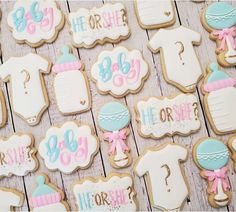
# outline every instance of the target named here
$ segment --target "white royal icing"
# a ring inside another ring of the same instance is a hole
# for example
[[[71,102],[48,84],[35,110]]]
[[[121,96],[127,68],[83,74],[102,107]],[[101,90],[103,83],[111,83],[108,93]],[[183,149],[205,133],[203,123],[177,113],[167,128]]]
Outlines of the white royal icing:
[[[152,51],[157,52],[161,49],[161,54],[163,62],[164,62],[163,67],[165,71],[165,79],[169,82],[179,87],[181,90],[186,91],[193,89],[202,75],[201,67],[193,47],[193,43],[195,42],[199,43],[201,40],[201,36],[200,34],[185,27],[181,26],[174,29],[167,30],[165,29],[160,29],[151,39],[149,43],[149,47],[150,47]]]
[[[112,4],[108,3],[101,6],[103,7],[97,8],[95,7],[91,9],[80,8],[77,12],[70,12],[68,18],[73,39],[73,43],[77,46],[92,46],[99,42],[104,42],[104,39],[109,39],[110,43],[126,37],[129,35],[129,29],[127,21],[126,11],[124,6],[120,3],[116,3]]]
[[[26,121],[30,125],[35,125],[38,123],[43,112],[48,106],[48,102],[46,93],[46,89],[44,83],[42,75],[44,73],[49,73],[50,63],[45,59],[38,55],[30,53],[22,57],[12,57],[0,66],[0,76],[5,82],[10,81],[11,83],[11,96],[12,100],[11,102],[14,112]]]
[[[117,47],[110,51],[104,51],[100,54],[96,63],[92,66],[91,73],[92,76],[95,81],[97,86],[100,91],[105,93],[109,92],[113,95],[118,96],[123,96],[131,92],[133,93],[139,89],[142,85],[145,77],[146,79],[149,72],[148,71],[148,65],[144,60],[140,51],[136,50],[129,50],[124,47]]]
[[[164,148],[147,150],[145,154],[139,157],[138,161],[136,162],[134,170],[138,176],[148,175],[147,181],[150,186],[149,191],[149,195],[153,206],[161,209],[167,211],[176,210],[180,208],[183,202],[188,196],[188,189],[178,161],[184,161],[187,157],[187,150],[179,145],[173,144],[167,144]]]
[[[59,202],[60,203],[50,204],[52,205],[47,205],[39,207],[33,208],[32,211],[37,212],[43,212],[47,211],[49,212],[51,211],[64,212],[68,211],[64,204]]]
[[[23,0],[17,0],[12,11],[9,14],[7,20],[8,25],[12,28],[13,37],[17,40],[22,41],[26,41],[32,44],[36,44],[43,41],[43,40],[47,41],[51,41],[55,37],[58,30],[60,30],[56,28],[62,23],[64,18],[62,13],[57,7],[55,1],[51,0],[39,0],[35,1]]]

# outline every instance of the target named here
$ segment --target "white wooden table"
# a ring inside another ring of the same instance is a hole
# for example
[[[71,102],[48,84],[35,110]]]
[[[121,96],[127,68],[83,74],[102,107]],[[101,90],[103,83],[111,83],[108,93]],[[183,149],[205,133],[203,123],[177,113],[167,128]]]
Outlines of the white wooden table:
[[[52,181],[65,191],[66,198],[72,210],[76,210],[75,203],[75,199],[72,193],[71,184],[76,180],[81,179],[86,176],[97,176],[106,175],[113,171],[120,172],[127,172],[133,174],[140,210],[156,210],[151,207],[148,197],[145,180],[134,175],[133,170],[133,166],[120,170],[116,170],[110,166],[107,153],[108,148],[108,144],[102,140],[102,134],[98,127],[96,119],[99,108],[105,103],[114,99],[109,95],[103,96],[98,93],[94,83],[90,80],[93,105],[91,111],[75,116],[62,116],[59,112],[56,105],[52,82],[53,78],[52,73],[45,76],[46,84],[50,101],[50,107],[44,114],[39,125],[34,127],[30,127],[13,113],[10,106],[9,93],[9,87],[1,82],[1,87],[4,93],[6,100],[8,112],[8,122],[6,126],[0,130],[0,136],[7,136],[15,132],[30,132],[35,136],[36,142],[36,147],[38,147],[40,141],[49,127],[54,124],[62,123],[68,120],[76,120],[93,125],[100,139],[101,147],[91,167],[86,170],[80,170],[70,175],[66,175],[59,172],[50,172],[45,166],[39,155],[40,165],[39,169],[35,173],[22,177],[17,177],[5,178],[0,180],[0,186],[13,187],[26,194],[26,198],[23,207],[18,210],[29,210],[29,205],[27,200],[30,196],[35,185],[35,178],[39,173],[43,172],[47,173]],[[169,95],[178,91],[176,88],[166,83],[164,79],[160,65],[160,59],[159,54],[154,55],[148,50],[147,45],[149,39],[157,30],[146,30],[141,29],[137,22],[132,1],[124,1],[128,14],[128,19],[131,30],[131,34],[130,38],[120,43],[120,45],[141,50],[147,62],[149,63],[151,75],[146,82],[143,89],[137,95],[130,95],[119,100],[128,105],[132,113],[131,134],[128,139],[128,143],[131,148],[134,161],[145,148],[159,145],[169,141],[182,144],[188,148],[189,152],[189,160],[184,164],[184,168],[190,188],[190,196],[185,204],[183,209],[188,211],[193,210],[203,211],[216,210],[209,206],[206,193],[206,183],[199,175],[199,171],[193,162],[191,154],[192,147],[196,140],[204,136],[215,136],[209,124],[204,115],[204,111],[200,107],[200,115],[202,126],[198,133],[185,137],[176,136],[159,140],[145,139],[140,137],[137,132],[137,125],[135,121],[134,110],[134,106],[138,100],[151,95]],[[2,63],[12,56],[22,56],[30,52],[35,52],[47,57],[54,63],[57,57],[57,52],[63,44],[71,44],[71,39],[68,29],[67,23],[59,35],[58,39],[52,44],[44,45],[39,48],[31,48],[26,45],[18,45],[13,38],[6,23],[7,15],[12,8],[14,2],[10,1],[1,1],[0,5],[2,12],[0,39],[2,47]],[[201,63],[204,70],[209,62],[216,62],[215,49],[215,43],[209,40],[208,33],[202,26],[200,22],[200,13],[207,3],[195,3],[188,1],[176,1],[175,6],[177,17],[175,27],[181,24],[195,30],[202,34],[202,42],[200,46],[195,48]],[[77,56],[85,63],[86,70],[89,77],[91,79],[90,70],[98,55],[102,50],[111,49],[115,46],[110,43],[90,49],[78,49],[78,52],[74,51]],[[71,11],[75,11],[81,7],[90,8],[94,6],[100,6],[107,1],[98,0],[96,1],[62,1],[58,2],[62,10],[66,15]],[[233,165],[231,161],[229,164],[230,169],[229,178],[233,194],[232,202],[226,207],[219,209],[226,211],[236,211],[236,173],[233,172]],[[236,72],[235,68],[224,70],[233,77],[236,77]],[[202,103],[202,95],[199,88],[195,94]],[[225,142],[227,141],[230,135],[226,136],[216,136]],[[236,1],[230,1],[230,3],[236,7]]]

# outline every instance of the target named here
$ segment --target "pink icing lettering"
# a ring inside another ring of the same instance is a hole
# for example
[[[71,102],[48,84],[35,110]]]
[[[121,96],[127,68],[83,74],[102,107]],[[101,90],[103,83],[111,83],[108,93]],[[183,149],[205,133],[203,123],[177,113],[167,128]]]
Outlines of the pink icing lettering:
[[[124,84],[124,80],[122,75],[118,74],[117,74],[113,76],[113,83],[115,86],[120,87]]]
[[[175,121],[180,121],[191,120],[191,105],[190,103],[184,103],[180,105],[173,105],[173,108],[175,115],[174,117]]]
[[[79,139],[78,137],[78,141],[79,147],[76,153],[75,154],[75,161],[85,161],[88,155],[88,141],[86,137],[80,137]]]
[[[40,29],[43,31],[47,31],[46,32],[51,30],[53,26],[54,22],[54,13],[53,8],[45,8],[44,11],[45,16],[42,21],[40,25]]]
[[[130,84],[137,82],[139,78],[140,74],[140,60],[136,59],[132,59],[131,62],[131,67],[129,72],[126,78],[127,83]]]
[[[111,202],[112,207],[119,206],[119,205],[123,205],[127,204],[125,196],[125,189],[117,189],[115,190],[110,190],[108,191],[109,197],[109,198]]]
[[[66,152],[62,152],[60,155],[60,163],[61,161],[62,165],[66,166],[69,165],[70,161],[71,161],[71,157],[70,153]]]

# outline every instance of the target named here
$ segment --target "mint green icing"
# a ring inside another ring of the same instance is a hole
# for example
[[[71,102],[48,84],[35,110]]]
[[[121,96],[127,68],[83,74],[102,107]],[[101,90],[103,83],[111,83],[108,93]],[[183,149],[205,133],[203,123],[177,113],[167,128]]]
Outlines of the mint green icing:
[[[57,59],[56,64],[61,64],[69,62],[73,62],[78,60],[74,55],[70,53],[70,51],[69,47],[65,45],[65,46],[62,47],[61,50],[62,55]]]
[[[210,63],[210,68],[212,72],[210,76],[208,78],[207,82],[211,83],[212,82],[220,80],[229,79],[230,77],[224,72],[218,69],[218,65],[214,63],[212,63],[211,65]]]

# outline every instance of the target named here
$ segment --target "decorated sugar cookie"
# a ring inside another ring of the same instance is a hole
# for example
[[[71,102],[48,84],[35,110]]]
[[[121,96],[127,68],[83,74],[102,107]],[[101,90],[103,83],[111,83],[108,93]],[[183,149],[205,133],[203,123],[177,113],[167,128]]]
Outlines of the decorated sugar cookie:
[[[61,48],[62,55],[58,59],[52,68],[52,72],[56,75],[54,79],[54,88],[58,107],[60,112],[65,115],[80,113],[84,112],[90,109],[91,105],[91,96],[88,82],[87,77],[84,70],[83,64],[72,54],[71,54],[68,46],[65,46]]]
[[[223,66],[235,66],[236,64],[236,12],[236,8],[226,2],[215,2],[211,4],[202,12],[201,19],[202,24],[206,30],[210,33],[210,38],[216,41],[217,45],[216,51],[218,62]]]
[[[30,172],[34,172],[38,167],[38,161],[36,157],[36,151],[37,151],[34,147],[34,139],[32,135],[30,134],[17,133],[7,138],[0,138],[0,178],[5,177],[9,177],[12,175],[20,176],[24,176],[28,174]]]
[[[123,4],[119,3],[109,4],[111,3],[107,3],[102,6],[98,8],[95,7],[91,9],[80,8],[75,12],[70,12],[68,17],[68,21],[70,26],[70,30],[72,37],[72,41],[74,46],[79,48],[80,47],[91,48],[98,44],[103,44],[106,42],[116,43],[122,40],[126,39],[130,36],[130,32],[128,24],[127,13],[125,8]]]
[[[207,116],[213,129],[215,133],[220,134],[224,134],[234,132],[236,132],[236,101],[233,100],[236,99],[236,88],[234,87],[236,84],[236,79],[232,78],[218,68],[217,64],[212,63],[207,70],[207,74],[205,77],[204,82],[202,86],[202,91],[204,95],[204,104]]]
[[[99,142],[97,138],[94,133],[88,125],[77,125],[77,123],[71,121],[65,123],[61,126],[54,126],[49,128],[44,139],[40,142],[39,147],[39,153],[44,160],[46,167],[51,170],[59,170],[65,174],[69,174],[78,169],[84,169],[88,168],[91,164],[95,155],[98,151],[99,147]]]
[[[42,75],[50,72],[51,65],[49,61],[38,55],[31,53],[21,57],[12,57],[6,61],[3,65],[0,66],[0,78],[2,78],[4,82],[10,82],[11,100],[13,111],[30,125],[34,125],[38,124],[44,111],[46,110],[49,104],[46,89]]]
[[[2,212],[15,211],[16,206],[17,207],[21,207],[23,205],[24,199],[24,194],[12,188],[10,188],[0,187],[0,203],[1,201],[0,207],[0,211]]]
[[[236,173],[236,136],[232,136],[234,137],[231,137],[228,143],[228,146],[232,154],[231,153],[231,157],[234,162],[234,169]]]
[[[56,3],[52,0],[37,0],[33,1],[25,0],[17,0],[14,5],[14,7],[7,17],[7,22],[12,31],[13,36],[17,41],[19,43],[26,43],[33,47],[37,47],[45,43],[52,43],[56,38],[59,32],[64,25],[64,16],[58,8]]]
[[[127,107],[124,105],[118,102],[110,102],[102,106],[98,114],[98,124],[99,126],[104,132],[103,136],[105,141],[106,139],[109,143],[109,157],[111,165],[115,168],[121,168],[129,166],[132,162],[132,159],[130,153],[130,149],[127,145],[126,143],[126,139],[130,131],[129,130],[128,126],[130,122],[131,116],[129,111]]]
[[[212,138],[203,138],[196,143],[193,148],[193,157],[196,164],[200,170],[200,175],[207,180],[208,184],[207,191],[208,195],[208,199],[211,206],[216,208],[220,207],[225,206],[230,202],[231,198],[230,186],[227,178],[227,174],[228,170],[227,165],[229,158],[229,152],[227,146],[222,142],[216,139]]]
[[[201,36],[199,33],[187,28],[183,26],[178,27],[173,29],[160,29],[151,39],[148,46],[152,52],[156,53],[160,51],[162,68],[165,80],[169,83],[172,84],[184,92],[191,92],[195,91],[198,82],[201,78],[203,73],[202,74],[201,66],[194,50],[193,45],[200,45],[201,40]]]
[[[54,184],[50,183],[48,176],[44,174],[42,174],[38,176],[36,180],[37,186],[29,199],[29,204],[31,208],[32,211],[60,211],[69,211],[69,205],[64,200],[64,195],[63,191],[57,188]]]
[[[136,119],[138,123],[138,131],[141,136],[146,137],[160,138],[166,135],[171,136],[176,134],[187,135],[198,130],[201,126],[200,121],[198,115],[198,107],[197,98],[192,94],[179,94],[168,97],[151,97],[146,100],[138,102],[135,108],[136,115]]]
[[[73,193],[75,197],[78,211],[137,211],[138,209],[136,198],[136,193],[133,186],[133,180],[130,174],[124,174],[112,173],[105,177],[100,177],[96,178],[86,177],[80,181],[75,182],[73,185]]]
[[[5,126],[5,125],[7,121],[7,112],[5,99],[3,93],[1,89],[0,90],[0,128]]]
[[[186,148],[176,144],[171,143],[167,143],[158,147],[156,147],[147,149],[143,154],[139,156],[134,166],[134,172],[140,177],[146,174],[147,178],[148,192],[149,196],[152,206],[164,211],[178,211],[181,207],[185,201],[189,194],[188,187],[185,178],[184,173],[179,163],[186,161],[188,153]]]
[[[174,4],[171,0],[161,0],[157,1],[143,0],[135,0],[134,2],[135,10],[138,21],[140,25],[143,29],[153,29],[165,27],[169,26],[175,23],[175,19]]]
[[[98,57],[97,61],[93,66],[91,70],[91,74],[93,79],[96,83],[98,89],[103,95],[108,93],[116,97],[122,97],[130,93],[137,93],[142,87],[149,74],[148,65],[143,58],[141,52],[137,50],[129,50],[124,47],[116,47],[111,51],[103,51]]]

